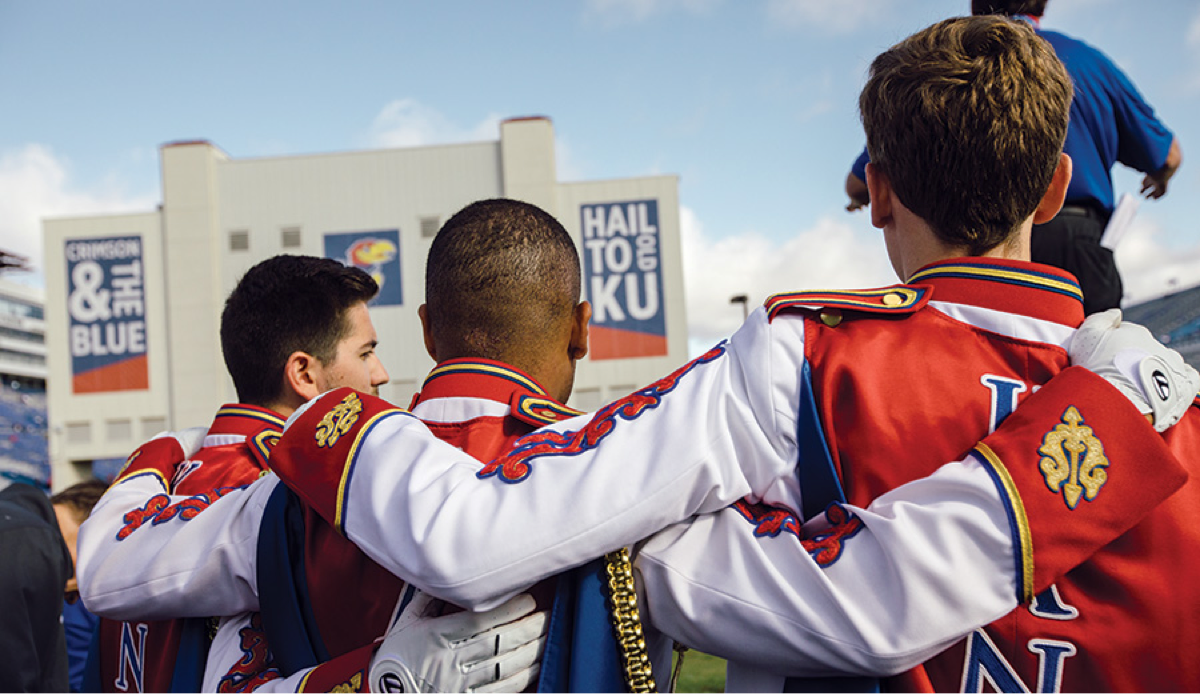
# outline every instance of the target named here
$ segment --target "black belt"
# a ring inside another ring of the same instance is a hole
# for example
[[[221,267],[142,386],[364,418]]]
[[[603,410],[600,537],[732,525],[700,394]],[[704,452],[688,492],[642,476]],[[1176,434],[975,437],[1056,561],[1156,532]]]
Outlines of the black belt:
[[[1083,216],[1098,221],[1102,224],[1107,224],[1110,214],[1091,205],[1071,204],[1064,204],[1060,210],[1059,215],[1072,216]]]

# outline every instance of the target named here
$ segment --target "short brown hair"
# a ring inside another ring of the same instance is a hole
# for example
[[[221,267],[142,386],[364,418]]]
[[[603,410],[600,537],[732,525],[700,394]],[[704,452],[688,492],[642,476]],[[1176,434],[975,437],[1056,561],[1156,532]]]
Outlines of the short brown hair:
[[[1024,23],[995,16],[974,16],[944,20],[905,39],[874,59],[859,104],[871,162],[887,177],[896,196],[903,205],[924,220],[941,241],[976,256],[1008,240],[1023,221],[1033,214],[1052,180],[1065,139],[1072,91],[1071,79],[1049,44]]]
[[[89,516],[92,510],[109,486],[104,482],[97,479],[89,479],[75,484],[53,495],[50,499],[51,505],[61,505],[70,509],[77,520],[81,523]]]

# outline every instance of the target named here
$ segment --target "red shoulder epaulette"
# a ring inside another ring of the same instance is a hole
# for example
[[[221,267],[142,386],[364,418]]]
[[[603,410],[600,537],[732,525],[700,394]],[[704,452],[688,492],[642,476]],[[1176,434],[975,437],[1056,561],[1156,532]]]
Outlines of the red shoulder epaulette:
[[[150,474],[157,478],[165,490],[170,490],[170,482],[175,473],[176,465],[185,459],[183,448],[174,436],[167,435],[155,438],[140,446],[126,461],[114,480],[113,486],[134,476]]]
[[[913,313],[923,308],[928,302],[932,293],[932,287],[896,285],[877,289],[851,290],[815,290],[777,294],[768,298],[764,304],[769,319],[773,319],[782,312],[798,309],[817,311],[835,309],[881,314],[901,315]]]
[[[534,426],[538,427],[578,416],[585,413],[566,406],[552,399],[523,393],[514,393],[510,406],[512,415],[518,419]]]
[[[253,457],[261,470],[269,470],[269,459],[271,451],[282,436],[281,432],[271,429],[265,429],[254,436],[246,439]]]
[[[271,469],[304,501],[339,531],[343,532],[343,505],[356,459],[360,438],[383,418],[396,414],[411,416],[405,411],[378,397],[342,387],[323,394],[306,405],[271,450]]]

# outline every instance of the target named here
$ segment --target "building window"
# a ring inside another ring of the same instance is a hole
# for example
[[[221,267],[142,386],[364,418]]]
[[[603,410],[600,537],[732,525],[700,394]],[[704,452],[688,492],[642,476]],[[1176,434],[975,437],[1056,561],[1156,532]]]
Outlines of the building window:
[[[419,221],[420,227],[420,234],[422,238],[432,238],[436,235],[440,227],[440,218],[437,216],[428,216],[426,217],[421,217]]]
[[[301,245],[301,232],[300,227],[284,227],[281,231],[281,246],[284,248],[299,248]]]
[[[419,389],[418,381],[406,379],[400,380],[393,380],[381,387],[380,395],[390,402],[400,404],[407,407]]]
[[[0,360],[24,364],[29,364],[44,365],[47,357],[43,354],[32,353],[0,348]]]
[[[570,399],[569,405],[577,409],[586,412],[592,412],[596,410],[604,404],[599,388],[584,388],[575,390]]]
[[[22,318],[31,318],[40,320],[44,320],[44,313],[43,308],[14,298],[6,297],[0,297],[0,315],[4,315]]]
[[[229,232],[230,251],[248,251],[250,246],[248,230],[237,230]]]
[[[166,418],[162,417],[151,417],[141,419],[141,438],[148,439],[167,430],[167,425]]]
[[[0,326],[0,337],[6,337],[33,342],[39,344],[44,344],[44,335],[39,333]]]
[[[132,440],[133,436],[132,431],[132,421],[128,419],[120,419],[116,420],[106,420],[106,440],[112,442],[126,442]]]
[[[92,438],[90,422],[70,422],[65,424],[66,439],[68,444],[86,444],[91,442]]]

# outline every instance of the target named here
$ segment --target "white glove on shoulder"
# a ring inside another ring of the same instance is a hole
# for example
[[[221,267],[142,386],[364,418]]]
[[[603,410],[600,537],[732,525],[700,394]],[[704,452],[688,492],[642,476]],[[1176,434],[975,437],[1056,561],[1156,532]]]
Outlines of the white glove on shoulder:
[[[185,458],[190,458],[199,451],[208,432],[208,427],[204,426],[199,426],[177,431],[161,431],[146,442],[170,436],[175,439],[181,447]]]
[[[533,612],[537,604],[529,594],[522,594],[487,612],[464,611],[442,616],[433,616],[443,603],[419,591],[394,624],[371,660],[369,679],[372,692],[479,692],[522,691],[536,681],[549,622],[545,612]]]
[[[1087,317],[1068,344],[1068,354],[1073,365],[1083,366],[1107,380],[1119,390],[1145,414],[1152,414],[1155,429],[1161,432],[1178,422],[1189,408],[1200,389],[1200,373],[1184,362],[1179,354],[1161,344],[1142,326],[1122,321],[1121,309],[1111,309]]]
[[[190,458],[196,454],[203,445],[204,440],[208,432],[208,427],[200,426],[187,429],[173,433],[173,435],[180,444],[184,452],[185,457]]]

